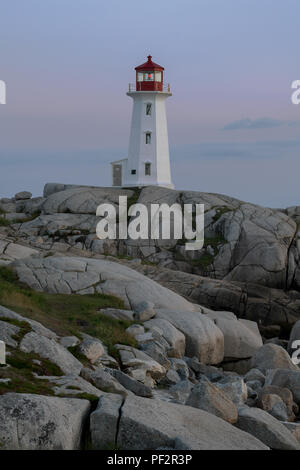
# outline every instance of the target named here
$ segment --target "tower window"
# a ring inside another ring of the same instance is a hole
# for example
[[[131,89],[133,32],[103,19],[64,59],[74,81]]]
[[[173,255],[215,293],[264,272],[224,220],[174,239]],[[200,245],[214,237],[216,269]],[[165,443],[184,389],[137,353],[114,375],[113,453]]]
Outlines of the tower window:
[[[152,104],[151,103],[147,103],[146,106],[146,115],[149,115],[147,116],[151,115],[152,108]]]
[[[151,174],[151,163],[145,163],[145,175],[150,176]]]
[[[161,72],[155,72],[155,81],[160,82],[162,81],[162,76]]]
[[[149,72],[145,73],[144,80],[147,81],[153,81],[154,79],[154,72],[150,72],[148,73]]]
[[[136,174],[136,170],[134,169],[132,169],[131,172],[132,175]]]
[[[151,134],[152,133],[148,132],[146,134],[146,144],[151,144]]]

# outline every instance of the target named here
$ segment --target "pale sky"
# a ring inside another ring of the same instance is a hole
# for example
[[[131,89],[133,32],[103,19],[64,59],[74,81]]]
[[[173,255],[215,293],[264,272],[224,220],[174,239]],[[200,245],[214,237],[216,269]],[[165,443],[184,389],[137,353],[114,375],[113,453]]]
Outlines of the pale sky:
[[[0,78],[7,84],[7,105],[0,105],[0,197],[8,197],[21,190],[29,190],[40,196],[45,183],[50,181],[105,186],[110,184],[110,160],[127,157],[132,101],[126,95],[128,83],[134,81],[134,67],[144,62],[150,53],[154,61],[164,66],[173,96],[167,100],[167,110],[172,173],[176,188],[221,193],[274,208],[300,204],[299,181],[300,165],[300,107],[291,103],[291,82],[300,78],[299,53],[300,0],[128,0],[0,0],[1,61]]]

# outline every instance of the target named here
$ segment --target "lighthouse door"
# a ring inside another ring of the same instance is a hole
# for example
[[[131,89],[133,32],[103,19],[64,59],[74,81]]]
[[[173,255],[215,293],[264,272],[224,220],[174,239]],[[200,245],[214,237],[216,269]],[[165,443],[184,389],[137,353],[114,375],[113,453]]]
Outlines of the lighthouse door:
[[[118,164],[114,164],[116,165],[113,165],[113,186],[122,186],[122,165]]]

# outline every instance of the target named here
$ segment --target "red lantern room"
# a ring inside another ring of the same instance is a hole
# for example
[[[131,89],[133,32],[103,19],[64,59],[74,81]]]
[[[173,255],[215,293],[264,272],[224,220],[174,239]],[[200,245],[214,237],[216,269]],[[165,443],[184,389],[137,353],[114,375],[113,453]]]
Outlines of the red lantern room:
[[[163,74],[164,68],[157,64],[152,61],[152,56],[149,54],[147,62],[139,66],[135,67],[136,73],[136,91],[163,91]]]

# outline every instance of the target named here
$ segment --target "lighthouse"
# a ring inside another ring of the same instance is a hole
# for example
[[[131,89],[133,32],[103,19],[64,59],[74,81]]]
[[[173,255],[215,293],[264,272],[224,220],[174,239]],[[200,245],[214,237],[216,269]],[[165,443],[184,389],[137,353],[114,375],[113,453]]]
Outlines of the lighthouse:
[[[149,54],[147,62],[135,67],[136,75],[136,80],[135,84],[129,84],[129,88],[127,94],[133,101],[133,105],[128,153],[128,157],[111,163],[112,167],[112,174],[113,186],[128,187],[138,187],[152,185],[173,188],[171,178],[168,135],[165,103],[167,98],[172,95],[170,91],[170,85],[164,84],[164,67],[157,64],[152,61],[152,56]]]

